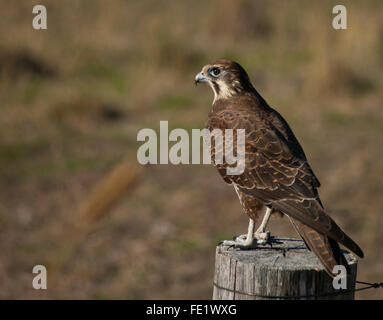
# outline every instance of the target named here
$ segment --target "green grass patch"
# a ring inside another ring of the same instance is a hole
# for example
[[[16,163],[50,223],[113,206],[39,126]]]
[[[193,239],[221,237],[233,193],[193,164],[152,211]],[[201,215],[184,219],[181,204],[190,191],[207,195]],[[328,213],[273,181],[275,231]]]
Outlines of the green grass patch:
[[[334,124],[338,124],[343,125],[349,123],[350,121],[349,117],[341,113],[335,111],[331,111],[324,114],[324,117],[326,121],[331,123]]]
[[[79,68],[78,75],[80,78],[93,79],[97,81],[96,83],[91,82],[87,82],[87,87],[92,92],[97,92],[100,88],[100,80],[103,85],[105,84],[109,87],[116,93],[121,94],[125,92],[128,85],[128,81],[127,77],[123,74],[115,64],[107,61],[90,61]]]
[[[189,96],[177,95],[166,95],[161,98],[158,103],[158,107],[161,109],[167,110],[171,110],[183,108],[191,104],[191,101]]]
[[[35,99],[40,90],[41,86],[41,82],[37,79],[33,79],[32,81],[28,82],[24,90],[23,99],[25,103],[32,103]]]
[[[172,240],[167,243],[167,247],[168,251],[181,253],[188,252],[200,249],[202,247],[201,244],[196,241],[184,239],[179,239],[175,240]]]
[[[24,159],[33,155],[41,152],[47,148],[49,144],[47,140],[43,138],[39,138],[29,141],[19,141],[13,144],[6,144],[0,145],[0,163],[14,162],[20,160]]]

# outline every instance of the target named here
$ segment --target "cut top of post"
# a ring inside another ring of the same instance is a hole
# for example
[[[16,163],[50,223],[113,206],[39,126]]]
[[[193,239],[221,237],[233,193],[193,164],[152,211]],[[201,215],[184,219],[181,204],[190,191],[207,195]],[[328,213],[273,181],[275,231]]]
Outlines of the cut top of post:
[[[285,270],[312,270],[319,271],[324,270],[324,268],[314,253],[307,249],[307,248],[302,240],[286,238],[273,238],[271,244],[259,246],[252,250],[238,250],[230,248],[227,246],[219,246],[218,248],[221,254],[229,255],[231,258],[243,263],[256,263],[265,268],[272,269],[282,268]],[[349,252],[343,251],[348,263],[351,264],[356,263],[357,259]]]
[[[309,251],[302,240],[285,238],[271,238],[271,244],[259,245],[255,248],[250,250],[240,250],[221,245],[217,247],[216,258],[213,299],[281,299],[285,298],[308,299],[353,299],[356,276],[357,259],[351,253],[343,251],[351,270],[347,277],[347,290],[341,292],[333,287],[333,280],[327,273],[315,254]]]

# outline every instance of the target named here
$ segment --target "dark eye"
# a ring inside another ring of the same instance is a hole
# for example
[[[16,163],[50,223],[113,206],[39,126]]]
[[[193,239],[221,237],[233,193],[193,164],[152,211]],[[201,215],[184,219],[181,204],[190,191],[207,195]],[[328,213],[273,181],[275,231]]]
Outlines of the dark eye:
[[[217,77],[221,72],[221,69],[217,67],[214,67],[209,70],[210,75],[215,76],[213,77]]]

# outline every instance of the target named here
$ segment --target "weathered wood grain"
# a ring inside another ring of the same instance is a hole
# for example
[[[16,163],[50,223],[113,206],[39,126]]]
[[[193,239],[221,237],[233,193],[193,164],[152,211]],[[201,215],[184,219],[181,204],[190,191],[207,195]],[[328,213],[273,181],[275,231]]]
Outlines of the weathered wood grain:
[[[302,241],[297,239],[287,239],[275,238],[270,245],[259,246],[251,250],[244,250],[234,249],[221,245],[216,247],[216,261],[215,266],[213,300],[248,300],[271,299],[326,299],[337,300],[354,299],[354,292],[348,292],[355,288],[357,268],[357,260],[351,253],[345,252],[346,257],[352,271],[347,278],[347,290],[337,290],[333,288],[333,280],[326,272],[314,254],[308,250]]]

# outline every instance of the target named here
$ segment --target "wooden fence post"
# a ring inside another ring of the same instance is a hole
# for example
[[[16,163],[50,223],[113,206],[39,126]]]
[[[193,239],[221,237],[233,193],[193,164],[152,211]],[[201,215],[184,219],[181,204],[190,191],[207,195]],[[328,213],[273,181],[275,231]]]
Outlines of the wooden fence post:
[[[294,239],[286,239],[274,238],[271,245],[263,245],[251,250],[239,250],[220,245],[216,249],[216,254],[213,295],[213,300],[251,300],[274,299],[318,299],[341,300],[354,300],[354,293],[357,269],[357,259],[348,251],[345,255],[350,266],[351,272],[347,277],[347,290],[333,289],[333,280],[326,272],[314,254],[306,248],[302,240]]]

